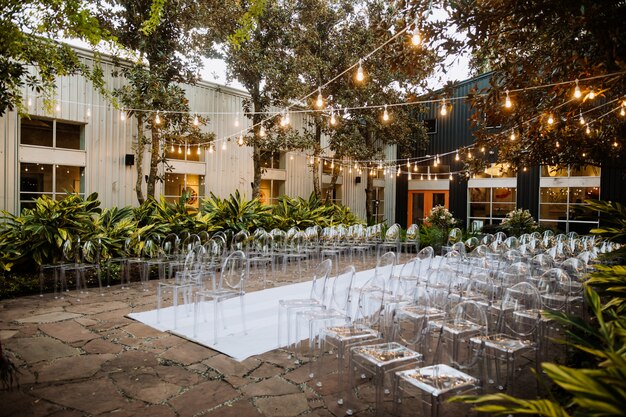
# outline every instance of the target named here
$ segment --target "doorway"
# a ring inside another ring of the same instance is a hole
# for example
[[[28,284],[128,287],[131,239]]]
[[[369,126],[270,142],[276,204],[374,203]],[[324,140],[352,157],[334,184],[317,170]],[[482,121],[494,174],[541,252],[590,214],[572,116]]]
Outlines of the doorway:
[[[432,208],[439,205],[449,208],[449,190],[428,190],[424,191],[409,191],[408,206],[408,213],[407,226],[414,223],[420,225],[424,224],[424,218],[428,216]]]

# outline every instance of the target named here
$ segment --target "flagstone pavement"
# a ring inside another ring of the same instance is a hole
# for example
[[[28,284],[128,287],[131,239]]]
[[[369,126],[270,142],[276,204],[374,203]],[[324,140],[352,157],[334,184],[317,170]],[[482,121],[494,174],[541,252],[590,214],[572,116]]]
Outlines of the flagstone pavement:
[[[285,350],[279,349],[238,362],[220,353],[173,335],[155,330],[125,317],[129,313],[155,309],[156,281],[150,281],[145,291],[138,283],[124,289],[118,286],[106,287],[102,296],[96,288],[79,300],[71,290],[63,299],[55,299],[52,294],[32,296],[0,301],[0,342],[19,368],[19,388],[0,391],[0,416],[108,416],[115,417],[138,416],[164,417],[177,416],[269,416],[341,416],[344,411],[337,406],[334,394],[338,389],[336,379],[330,373],[321,389],[309,380],[308,366],[294,363]],[[298,274],[295,266],[273,275],[270,285],[283,285],[310,279],[312,270]],[[373,416],[373,389],[363,388],[355,416]],[[250,291],[261,290],[261,280],[251,277]],[[372,268],[376,257],[371,257],[364,266],[357,263],[357,269]],[[336,368],[336,362],[327,360],[326,374]],[[387,398],[386,406],[391,411],[391,398]]]

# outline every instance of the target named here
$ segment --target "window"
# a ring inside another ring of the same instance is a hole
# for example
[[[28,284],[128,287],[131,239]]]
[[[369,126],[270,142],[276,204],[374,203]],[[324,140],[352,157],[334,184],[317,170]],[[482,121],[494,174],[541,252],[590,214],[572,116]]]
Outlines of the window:
[[[475,178],[516,178],[516,173],[514,169],[511,165],[507,164],[500,164],[492,163],[481,172],[475,174]]]
[[[265,169],[285,169],[284,157],[284,153],[267,151],[262,151],[260,156],[261,160],[261,166]]]
[[[279,196],[284,194],[285,181],[281,180],[261,180],[260,187],[260,200],[262,204],[268,205],[272,205],[276,203]]]
[[[516,188],[512,187],[471,187],[469,190],[469,197],[470,211],[469,215],[471,224],[473,220],[480,220],[485,223],[499,223],[501,219],[505,217],[508,212],[516,209]]]
[[[374,210],[373,215],[375,223],[382,223],[385,219],[385,215],[384,202],[385,192],[384,187],[374,187],[374,200],[373,202],[374,206]]]
[[[543,226],[552,227],[568,232],[569,231],[586,232],[598,224],[597,214],[585,210],[584,199],[599,199],[599,187],[542,187],[540,191],[540,222]]]
[[[196,145],[177,144],[177,145],[172,144],[165,148],[165,156],[167,159],[171,159],[191,161],[201,161],[204,154],[201,147]]]
[[[21,131],[20,140],[22,145],[27,145],[78,150],[84,150],[84,132],[83,125],[66,123],[53,120],[35,119],[21,118]]]
[[[165,174],[164,195],[166,200],[174,202],[179,200],[183,192],[190,192],[190,198],[187,203],[192,206],[199,207],[199,201],[204,195],[204,176],[192,174],[168,173]]]
[[[21,209],[34,207],[34,200],[44,195],[57,200],[64,198],[67,193],[76,193],[84,197],[84,167],[48,164],[28,163],[20,163],[20,205]]]
[[[338,184],[335,185],[335,187],[331,187],[330,184],[323,184],[321,192],[322,198],[326,198],[327,193],[330,195],[330,202],[338,204],[342,204],[342,186]]]
[[[542,226],[549,227],[566,232],[575,231],[581,233],[586,233],[592,228],[597,227],[598,223],[597,213],[586,210],[584,200],[589,199],[598,199],[600,194],[600,168],[588,165],[583,167],[561,166],[541,166],[540,195],[539,222]]]

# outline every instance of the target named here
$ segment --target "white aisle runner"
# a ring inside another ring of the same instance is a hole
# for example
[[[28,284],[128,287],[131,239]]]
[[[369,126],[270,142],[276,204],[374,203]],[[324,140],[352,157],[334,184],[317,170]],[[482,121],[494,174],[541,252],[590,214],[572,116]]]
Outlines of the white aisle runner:
[[[203,345],[241,361],[251,356],[261,354],[278,348],[277,336],[278,332],[278,301],[284,299],[308,298],[310,294],[311,281],[252,292],[244,295],[244,321],[241,320],[240,300],[236,298],[222,302],[224,318],[220,321],[226,324],[226,328],[219,329],[218,343],[213,345],[213,301],[206,301],[200,310],[197,338],[193,336],[193,305],[178,306],[178,326],[174,330],[174,307],[161,308],[161,319],[158,324],[156,310],[138,313],[130,313],[128,317],[141,322],[160,331],[166,331]],[[354,278],[353,287],[362,287],[373,274],[374,269],[357,272]]]

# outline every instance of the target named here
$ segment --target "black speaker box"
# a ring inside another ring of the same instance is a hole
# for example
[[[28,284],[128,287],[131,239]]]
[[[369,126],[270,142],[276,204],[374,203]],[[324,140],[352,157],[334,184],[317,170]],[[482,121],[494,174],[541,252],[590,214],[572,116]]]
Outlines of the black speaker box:
[[[361,182],[361,178],[362,177],[359,176],[355,177],[355,182],[356,184],[360,184]]]
[[[133,154],[126,154],[125,157],[125,165],[128,166],[133,166],[135,161],[135,155]]]

